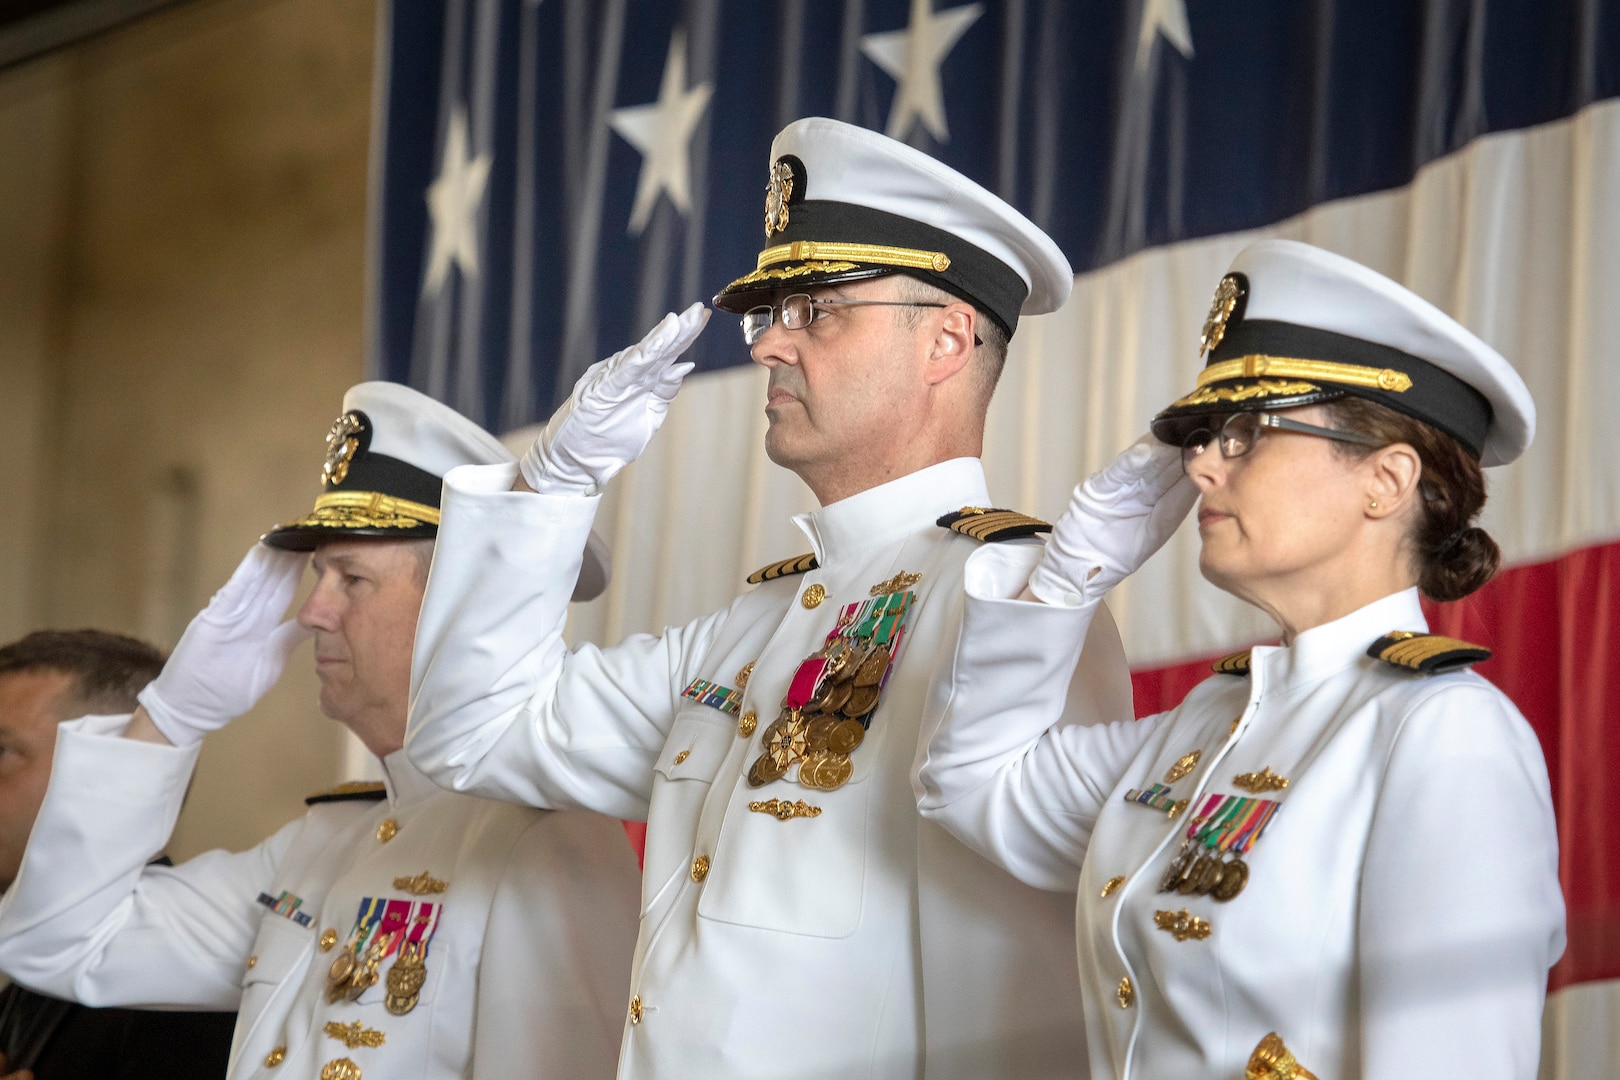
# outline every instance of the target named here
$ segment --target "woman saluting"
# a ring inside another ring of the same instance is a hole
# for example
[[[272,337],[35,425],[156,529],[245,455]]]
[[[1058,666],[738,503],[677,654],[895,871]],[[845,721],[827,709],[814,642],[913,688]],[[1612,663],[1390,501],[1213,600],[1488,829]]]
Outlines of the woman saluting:
[[[1497,568],[1497,545],[1473,523],[1486,498],[1481,468],[1513,461],[1532,439],[1535,408],[1521,379],[1499,354],[1413,293],[1351,261],[1296,242],[1261,241],[1241,253],[1220,285],[1203,340],[1210,357],[1196,390],[1155,417],[1153,433],[1079,488],[1046,549],[997,545],[971,557],[962,637],[939,677],[920,767],[921,811],[1029,884],[1078,891],[1077,944],[1093,1077],[1527,1078],[1536,1074],[1546,973],[1564,947],[1556,840],[1546,769],[1535,735],[1509,699],[1467,667],[1488,651],[1428,634],[1418,595],[1453,601],[1484,585]],[[1162,545],[1196,500],[1204,577],[1274,617],[1283,643],[1228,658],[1174,710],[1130,724],[1053,729],[1096,601]]]

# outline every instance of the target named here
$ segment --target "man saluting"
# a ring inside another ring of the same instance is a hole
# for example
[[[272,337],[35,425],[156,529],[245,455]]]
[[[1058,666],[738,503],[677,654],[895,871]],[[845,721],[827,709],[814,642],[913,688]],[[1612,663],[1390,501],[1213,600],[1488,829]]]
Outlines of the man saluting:
[[[1070,939],[1073,896],[1025,888],[917,815],[911,778],[930,667],[960,623],[963,561],[982,542],[1021,541],[1047,526],[992,505],[978,457],[988,403],[1020,313],[1051,312],[1069,295],[1073,274],[1055,244],[1008,204],[929,157],[874,133],[820,118],[787,127],[772,145],[764,247],[756,268],[717,296],[716,306],[740,313],[754,361],[770,370],[768,453],[810,486],[822,507],[797,519],[812,550],[760,570],[730,607],[663,634],[569,652],[560,640],[567,598],[603,485],[646,447],[689,366],[673,363],[704,325],[700,307],[664,321],[642,344],[591,369],[520,466],[457,470],[447,477],[442,536],[417,635],[410,755],[429,776],[453,789],[549,807],[582,807],[648,823],[641,924],[620,1063],[621,1077],[1068,1077],[1080,1066],[1078,973],[1060,944]],[[1116,632],[1105,618],[1091,641],[1066,722],[1130,716],[1129,684]]]
[[[611,1074],[634,929],[636,867],[619,823],[587,814],[554,814],[442,792],[402,752],[413,632],[437,530],[440,475],[457,465],[511,460],[498,441],[446,407],[400,385],[367,382],[350,390],[328,438],[322,492],[312,513],[269,532],[190,627],[132,715],[88,716],[61,724],[53,776],[15,883],[0,904],[0,969],[25,986],[92,1005],[240,1010],[227,1076],[360,1080],[539,1077],[563,1080]],[[168,839],[204,736],[252,707],[277,678],[294,646],[313,636],[323,713],[347,726],[379,759],[386,783],[349,785],[311,798],[309,811],[248,852],[210,852],[174,868],[146,865]],[[294,621],[281,622],[307,563],[316,582]],[[599,592],[604,568],[591,564],[580,585]]]

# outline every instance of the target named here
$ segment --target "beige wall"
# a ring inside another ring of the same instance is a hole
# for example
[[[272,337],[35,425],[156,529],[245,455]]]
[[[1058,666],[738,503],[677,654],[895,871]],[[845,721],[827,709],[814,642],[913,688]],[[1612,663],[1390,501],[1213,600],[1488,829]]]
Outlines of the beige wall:
[[[0,74],[0,617],[0,640],[43,626],[96,626],[140,634],[168,646],[263,529],[308,507],[316,492],[324,437],[345,387],[361,377],[366,162],[374,23],[374,0],[200,0]],[[345,739],[314,707],[315,685],[306,646],[279,687],[252,713],[209,741],[172,849],[180,858],[211,846],[246,847],[301,811],[301,796],[343,778]]]

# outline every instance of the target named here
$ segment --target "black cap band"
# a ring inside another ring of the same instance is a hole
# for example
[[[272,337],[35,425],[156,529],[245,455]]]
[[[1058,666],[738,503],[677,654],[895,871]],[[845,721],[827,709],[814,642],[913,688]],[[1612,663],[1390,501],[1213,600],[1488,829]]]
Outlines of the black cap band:
[[[1210,358],[1198,391],[1160,412],[1151,428],[1160,440],[1177,444],[1195,427],[1194,418],[1221,413],[1283,409],[1315,404],[1350,395],[1364,398],[1431,425],[1454,438],[1479,458],[1494,414],[1488,400],[1472,386],[1426,360],[1394,348],[1336,332],[1274,320],[1242,319],[1229,324]],[[1216,378],[1208,377],[1219,365],[1230,365],[1234,373]],[[1318,361],[1325,370],[1310,369]]]
[[[895,272],[905,273],[939,287],[985,311],[1010,337],[1029,291],[1023,279],[1001,259],[955,235],[916,220],[859,205],[825,200],[809,200],[792,205],[789,224],[769,239],[772,248],[805,241],[815,244],[866,245],[942,253],[949,259],[944,270],[861,261],[858,255],[838,260],[854,267],[785,276],[756,273],[738,279],[715,296],[714,303],[725,310],[742,312],[771,294],[796,285],[816,285]]]

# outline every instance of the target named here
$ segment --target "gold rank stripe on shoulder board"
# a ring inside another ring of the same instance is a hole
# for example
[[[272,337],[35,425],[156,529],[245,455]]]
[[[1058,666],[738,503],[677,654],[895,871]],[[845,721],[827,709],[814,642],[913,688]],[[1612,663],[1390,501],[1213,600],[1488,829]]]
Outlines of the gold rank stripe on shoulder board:
[[[755,585],[785,577],[805,573],[820,567],[818,559],[812,552],[802,555],[772,563],[750,574],[746,583]]]
[[[379,801],[386,798],[386,786],[382,782],[362,781],[349,781],[305,798],[305,803],[310,806],[327,803],[349,801]]]
[[[1212,665],[1212,671],[1217,674],[1222,674],[1246,677],[1250,674],[1251,654],[1252,650],[1244,650],[1218,659]]]
[[[1449,637],[1405,631],[1394,631],[1376,640],[1366,651],[1369,656],[1394,666],[1427,675],[1459,670],[1491,658],[1492,652],[1484,647]]]
[[[937,525],[982,542],[992,543],[1024,538],[1051,531],[1053,525],[1040,519],[1007,509],[972,507],[965,507],[960,510],[945,514],[936,520]]]

